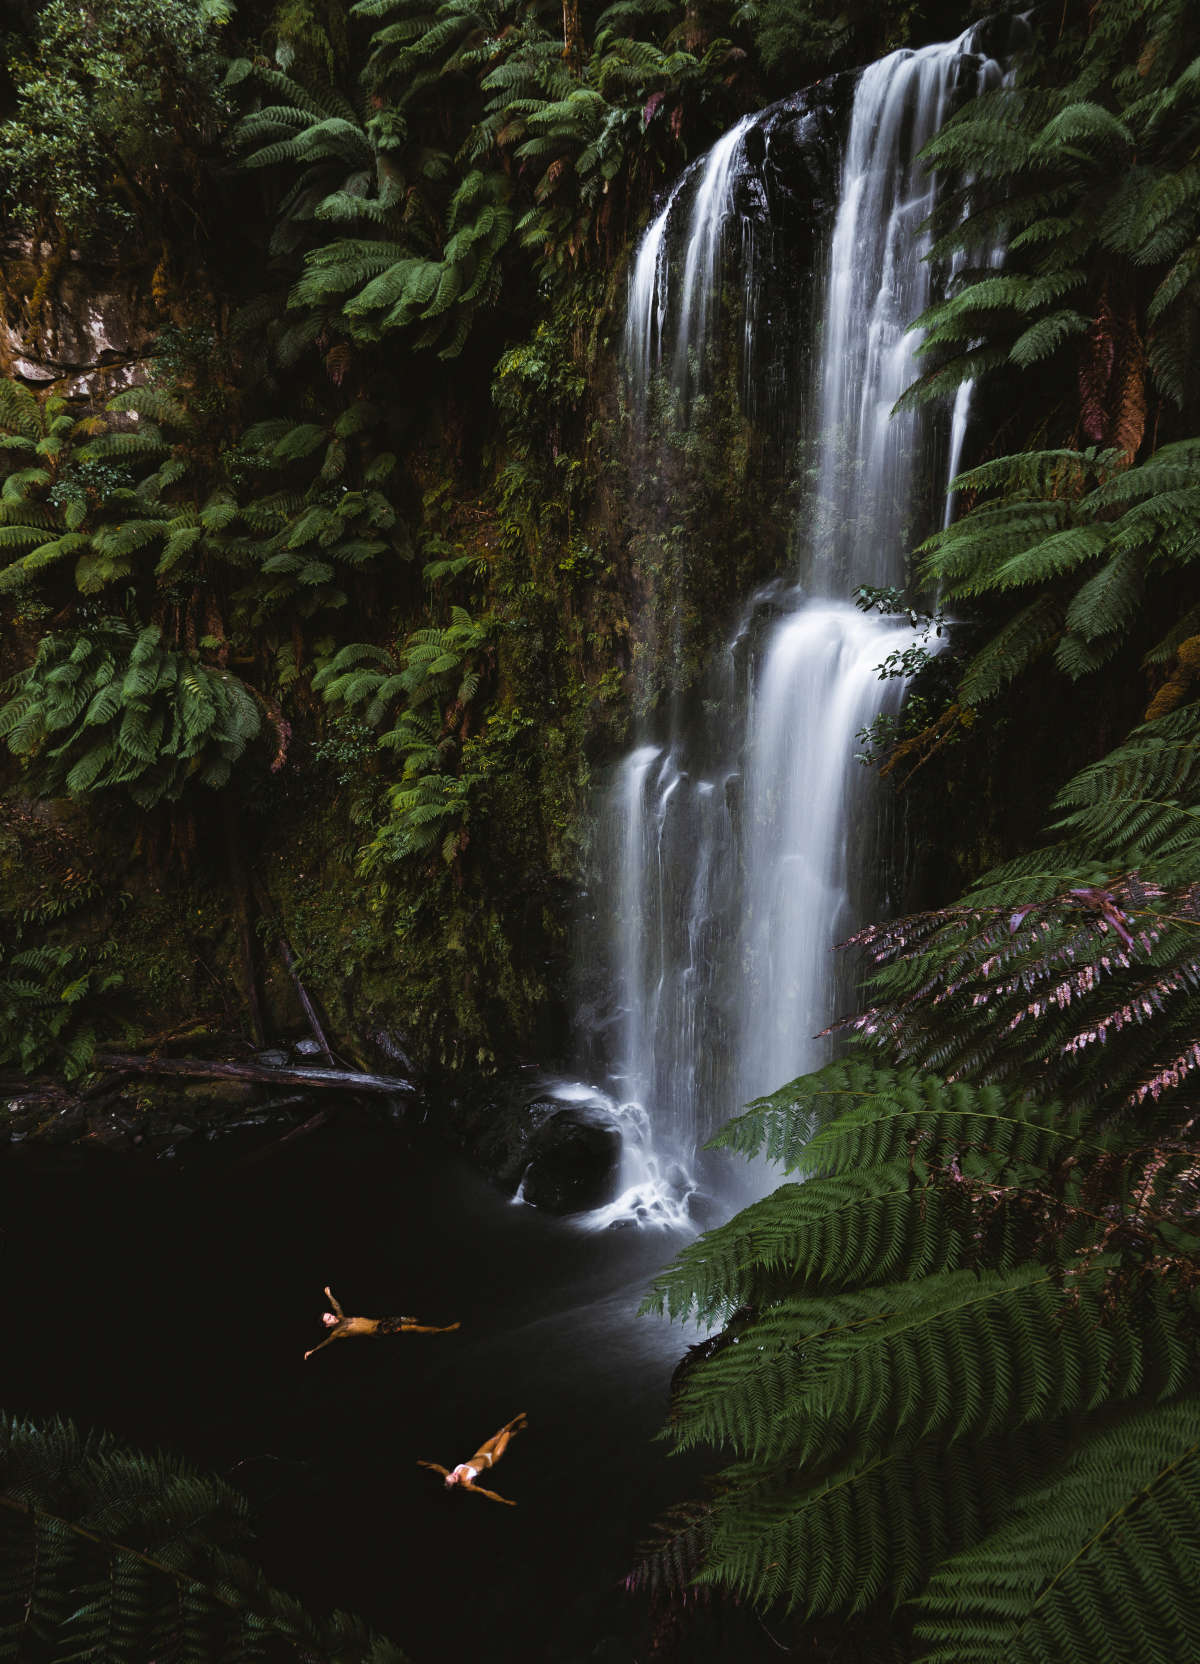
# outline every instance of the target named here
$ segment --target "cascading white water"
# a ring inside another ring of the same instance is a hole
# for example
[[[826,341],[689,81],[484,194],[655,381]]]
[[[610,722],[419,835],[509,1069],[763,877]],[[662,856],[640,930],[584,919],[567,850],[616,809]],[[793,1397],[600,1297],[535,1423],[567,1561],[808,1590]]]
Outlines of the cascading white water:
[[[763,659],[747,721],[741,998],[738,1003],[738,1092],[745,1099],[771,1091],[822,1060],[824,1043],[812,1039],[836,1012],[837,978],[832,946],[853,927],[848,883],[856,832],[868,809],[873,781],[853,760],[854,736],[888,704],[896,704],[895,682],[886,691],[878,676],[881,658],[912,639],[912,630],[869,616],[846,604],[806,603],[776,626]]]
[[[864,71],[856,92],[829,261],[819,382],[818,549],[811,580],[815,589],[830,584],[842,595],[853,582],[881,585],[903,581],[920,424],[914,412],[892,413],[898,398],[916,377],[918,336],[908,327],[930,300],[929,236],[919,230],[934,206],[935,182],[917,159],[919,151],[943,123],[965,40],[890,56]]]
[[[830,948],[854,927],[848,891],[855,834],[870,813],[871,779],[853,762],[854,736],[899,696],[897,682],[880,683],[880,663],[911,640],[911,632],[889,619],[817,599],[862,584],[904,586],[916,474],[925,453],[926,426],[916,412],[892,412],[918,372],[919,335],[909,325],[930,303],[929,233],[921,228],[934,208],[936,183],[917,155],[944,122],[970,40],[969,33],[953,43],[890,56],[865,70],[856,89],[825,283],[822,348],[817,371],[818,469],[815,543],[798,610],[776,624],[768,640],[748,713],[745,741],[748,810],[744,835],[745,993],[740,1010],[737,1085],[743,1098],[759,1095],[820,1064],[827,1052],[813,1037],[837,1014],[837,976]],[[970,393],[955,405],[948,479],[958,470]],[[991,59],[977,60],[972,89],[979,92],[999,75]]]
[[[729,192],[739,161],[743,137],[753,118],[745,117],[680,178],[640,244],[630,281],[625,332],[625,359],[634,398],[643,409],[646,389],[661,359],[668,308],[677,315],[673,353],[675,384],[686,388],[691,374],[688,355],[698,360],[712,325],[718,297],[724,223],[729,211]],[[667,235],[673,212],[694,184],[695,190],[690,211],[679,299],[672,294],[672,265],[667,246]]]
[[[912,321],[929,302],[928,234],[920,229],[934,205],[934,185],[916,155],[946,117],[956,89],[982,88],[999,73],[964,37],[954,43],[895,54],[864,72],[856,87],[823,288],[819,360],[814,379],[816,485],[795,538],[804,560],[794,587],[754,595],[703,691],[704,731],[675,709],[668,744],[646,738],[621,765],[604,810],[605,873],[598,887],[614,913],[608,931],[616,1010],[604,1036],[613,1105],[631,1129],[624,1195],[602,1216],[677,1218],[693,1189],[697,1145],[744,1102],[823,1062],[826,1044],[814,1037],[837,1013],[839,994],[832,945],[858,923],[861,870],[873,850],[872,779],[854,760],[856,734],[899,696],[899,682],[879,677],[882,661],[913,638],[909,625],[856,609],[846,599],[857,584],[902,585],[914,536],[915,473],[928,437],[924,418],[891,410],[918,370]],[[750,121],[743,121],[684,177],[643,241],[632,273],[625,356],[635,410],[644,418],[652,375],[665,372],[686,397],[694,385],[719,302],[722,262]],[[955,470],[962,452],[969,392],[956,405],[949,450]],[[753,357],[754,308],[746,304],[746,363]],[[753,227],[742,225],[742,254],[754,255]],[[686,241],[674,224],[688,202]],[[684,248],[680,280],[671,259],[676,246]],[[747,265],[744,295],[758,292]]]
[[[975,389],[974,379],[961,382],[956,390],[951,417],[946,475],[948,486],[955,480],[959,472]],[[962,269],[969,264],[977,268],[983,266],[998,270],[1002,266],[1006,245],[1002,235],[995,234],[991,246],[982,252],[975,250],[969,257],[965,251],[957,251],[951,263],[949,278],[951,286]],[[1010,81],[1011,73],[999,77],[999,67],[989,61],[980,75],[980,91],[999,80]],[[956,493],[948,489],[942,523],[944,528],[950,525],[956,511]]]

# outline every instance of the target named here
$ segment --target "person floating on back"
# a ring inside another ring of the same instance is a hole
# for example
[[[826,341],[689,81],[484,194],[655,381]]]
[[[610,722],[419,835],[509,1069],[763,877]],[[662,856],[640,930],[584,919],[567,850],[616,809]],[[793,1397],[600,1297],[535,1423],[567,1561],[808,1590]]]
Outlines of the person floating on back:
[[[417,1319],[408,1316],[386,1317],[375,1319],[356,1316],[347,1316],[327,1285],[324,1291],[334,1310],[323,1312],[321,1320],[330,1331],[324,1340],[303,1355],[306,1360],[334,1340],[359,1335],[367,1336],[409,1332],[429,1334],[451,1332],[460,1328],[460,1322],[445,1326],[422,1325]]]
[[[417,1464],[446,1476],[444,1482],[446,1489],[459,1487],[509,1506],[516,1506],[515,1502],[477,1484],[478,1476],[491,1468],[504,1452],[512,1437],[527,1426],[526,1412],[521,1412],[487,1441],[465,1462],[450,1470],[438,1463],[421,1460]]]

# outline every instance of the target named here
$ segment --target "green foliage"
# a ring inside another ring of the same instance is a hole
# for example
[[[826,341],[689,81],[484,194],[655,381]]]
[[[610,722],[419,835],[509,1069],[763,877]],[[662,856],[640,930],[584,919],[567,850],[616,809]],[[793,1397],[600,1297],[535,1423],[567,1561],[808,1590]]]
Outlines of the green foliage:
[[[904,648],[894,649],[877,668],[880,680],[903,679],[908,685],[900,713],[883,712],[855,735],[863,749],[855,759],[871,767],[907,741],[921,734],[944,706],[953,686],[952,661],[927,645],[931,638],[941,640],[947,631],[943,613],[930,614],[922,612],[896,588],[861,585],[854,591],[854,603],[864,612],[875,610],[886,616],[906,616],[920,638]]]
[[[0,710],[0,734],[11,751],[26,759],[34,786],[46,796],[122,789],[143,809],[178,797],[192,779],[211,788],[225,786],[233,766],[262,727],[261,709],[251,692],[230,671],[205,665],[191,655],[165,646],[158,626],[135,627],[120,619],[101,617],[81,633],[43,636],[32,665],[9,685],[9,697]]]
[[[150,1656],[229,1660],[290,1659],[343,1664],[404,1664],[399,1650],[345,1612],[314,1620],[290,1595],[272,1587],[243,1553],[251,1532],[246,1501],[223,1481],[198,1473],[177,1458],[131,1450],[104,1434],[81,1434],[68,1422],[37,1423],[6,1416],[0,1434],[0,1655],[34,1661],[76,1659],[106,1664],[142,1664]]]
[[[296,422],[281,417],[254,425],[241,438],[238,457],[244,480],[256,479],[260,487],[278,480],[277,488],[252,497],[242,484],[243,505],[235,510],[242,531],[231,552],[251,576],[238,597],[253,628],[282,609],[304,618],[346,605],[349,574],[388,561],[405,561],[410,555],[409,532],[386,489],[398,465],[394,452],[376,442],[387,423],[387,409],[371,399],[358,398],[326,423]]]
[[[361,0],[351,11],[369,32],[362,73],[351,79],[335,52],[310,56],[301,80],[250,58],[234,62],[226,83],[253,102],[233,135],[244,167],[276,169],[279,185],[272,248],[303,260],[287,301],[295,320],[287,339],[297,348],[336,334],[361,347],[401,330],[413,348],[434,347],[444,360],[459,356],[477,317],[496,306],[509,270],[547,276],[577,270],[586,259],[608,260],[631,227],[621,204],[657,182],[659,148],[676,164],[684,158],[678,139],[685,112],[713,101],[735,57],[725,39],[707,39],[701,51],[682,50],[672,36],[669,6],[614,4],[598,15],[592,42],[552,34],[533,13],[504,0]]]
[[[1169,1664],[1200,1644],[1200,1631],[1193,1602],[1174,1598],[1200,1551],[1200,1452],[1193,1405],[1184,1403],[1152,1409],[1099,1436],[1067,1464],[1061,1476],[1025,1495],[1011,1520],[978,1549],[947,1561],[934,1576],[921,1602],[917,1630],[930,1664],[997,1664],[1003,1659],[1024,1663],[1049,1658],[1086,1657],[1113,1664],[1135,1657],[1151,1664]]]
[[[134,459],[158,464],[126,492],[109,492],[92,536],[88,565],[75,573],[78,586],[86,593],[128,574],[133,550],[155,551],[154,577],[159,586],[201,581],[222,565],[249,573],[238,599],[250,605],[252,623],[290,601],[302,616],[345,603],[338,570],[363,567],[403,545],[403,526],[381,487],[395,465],[393,453],[365,448],[365,436],[385,419],[383,410],[361,398],[322,424],[275,418],[249,428],[236,446],[205,447],[194,417],[165,392],[143,387],[111,400],[107,410],[118,418],[133,411],[140,417],[136,430],[115,429],[92,440],[81,453],[85,462]],[[257,497],[248,487],[282,482]],[[112,510],[124,516],[113,526]]]
[[[319,421],[265,419],[232,440],[228,394],[190,379],[134,388],[110,400],[104,417],[76,418],[58,394],[40,400],[16,382],[0,381],[0,561],[0,587],[24,606],[48,606],[72,622],[40,642],[34,662],[13,682],[1,722],[13,750],[37,761],[29,782],[45,793],[123,786],[143,805],[178,797],[187,779],[222,787],[266,715],[277,735],[276,768],[285,760],[290,731],[275,694],[297,680],[298,621],[342,608],[354,573],[409,555],[409,534],[388,493],[397,457],[378,442],[388,420],[386,407],[363,395]],[[135,653],[156,653],[162,662],[149,692],[117,670],[127,646],[116,608],[151,617]],[[228,668],[231,656],[252,669],[235,677]],[[101,614],[89,598],[113,595]],[[179,355],[176,374],[187,374],[186,355]]]
[[[32,232],[53,228],[60,237],[120,237],[141,225],[160,230],[183,186],[179,140],[196,150],[212,142],[219,115],[217,42],[234,9],[228,0],[100,0],[84,9],[63,0],[49,0],[37,9],[32,35],[6,56],[16,93],[16,112],[0,125],[0,175],[7,214]]]
[[[1021,1565],[1031,1600],[1041,1599],[1058,1563],[1042,1568],[1047,1546],[1087,1540],[1075,1521],[1133,1507],[1147,1480],[1182,1453],[1163,1431],[1190,1423],[1190,1461],[1195,1457],[1195,1154],[1176,1118],[1132,1130],[1096,1123],[1014,1088],[972,1087],[862,1059],[837,1063],[761,1102],[716,1140],[751,1154],[765,1147],[805,1176],[696,1242],[656,1282],[651,1307],[733,1319],[723,1338],[684,1370],[672,1406],[671,1434],[678,1449],[703,1441],[732,1451],[701,1522],[699,1580],[724,1585],[762,1606],[777,1602],[813,1617],[931,1598],[948,1651],[968,1634],[950,1580],[957,1573],[986,1600],[991,1565]],[[1139,1604],[1162,1634],[1198,1616],[1182,1550]],[[1093,1537],[1093,1589],[1118,1589],[1127,1564],[1116,1533],[1108,1544]],[[1200,1494],[1173,1495],[1175,1540],[1186,1549],[1200,1534]],[[1016,1602],[996,1601],[989,1644],[998,1654],[1022,1621]],[[1111,1447],[1137,1459],[1111,1461],[1105,1495],[1083,1477],[1104,1469]],[[671,1574],[662,1548],[641,1569],[645,1579]],[[1055,1656],[1086,1657],[1077,1635]]]
[[[960,249],[970,257],[1005,225],[1007,246],[1002,272],[967,268],[963,281],[924,315],[925,350],[938,364],[913,397],[997,363],[997,347],[1020,368],[1051,362],[1060,376],[1077,353],[1079,417],[1086,439],[1137,451],[1147,410],[1143,382],[1147,366],[1157,390],[1181,407],[1193,392],[1173,368],[1193,337],[1200,294],[1194,287],[1199,180],[1192,154],[1200,122],[1200,86],[1195,75],[1196,19],[1186,0],[1155,0],[1147,5],[1116,4],[1097,20],[1081,6],[1068,8],[1058,45],[1028,54],[1015,84],[997,88],[958,113],[926,147],[927,161],[966,180],[942,209],[943,236],[937,252]]]
[[[960,518],[923,547],[922,579],[984,619],[987,633],[962,672],[955,710],[970,713],[1047,655],[1073,681],[1105,670],[1132,646],[1167,665],[1191,633],[1200,506],[1194,490],[1197,419],[1195,379],[1189,373],[1200,334],[1200,176],[1194,159],[1200,124],[1197,17],[1184,0],[1105,6],[1102,17],[1075,0],[1022,57],[1012,80],[968,104],[928,144],[924,157],[959,185],[942,193],[934,255],[953,276],[918,323],[927,369],[900,404],[937,399],[965,379],[979,382],[974,409],[992,431],[983,462],[956,481]]]
[[[77,944],[49,945],[22,945],[24,932],[18,927],[12,940],[0,944],[0,1067],[16,1067],[28,1075],[47,1067],[71,1082],[87,1073],[95,1046],[97,1017],[106,996],[121,985],[122,976],[107,966],[114,953],[111,942],[96,952]]]
[[[411,855],[423,855],[439,844],[447,865],[464,849],[475,789],[484,777],[470,768],[467,753],[471,703],[480,691],[494,620],[474,620],[463,607],[454,606],[449,625],[412,631],[397,653],[362,643],[344,648],[314,676],[314,689],[351,710],[362,708],[365,723],[377,728],[397,698],[405,701],[397,723],[378,737],[378,746],[402,757],[402,777],[387,793],[388,815],[361,856],[361,871],[375,875]]]
[[[308,247],[303,270],[288,302],[299,316],[292,335],[297,345],[311,341],[325,321],[359,344],[376,341],[385,333],[419,323],[416,345],[437,345],[443,358],[460,352],[475,308],[490,305],[500,293],[498,260],[511,228],[506,176],[470,169],[447,195],[438,190],[446,173],[445,160],[421,145],[411,157],[404,153],[403,98],[393,112],[355,89],[348,95],[331,84],[302,85],[279,71],[243,60],[230,69],[229,84],[267,90],[276,100],[245,115],[233,136],[247,168],[291,168],[296,176],[281,198],[273,248],[281,254]],[[319,241],[324,222],[347,227],[360,234]]]
[[[884,1037],[896,1057],[972,1079],[1034,1078],[1042,1089],[1086,1104],[1102,1093],[1106,1102],[1134,1107],[1173,1093],[1197,1066],[1195,1038],[1200,1021],[1200,909],[1194,883],[1200,839],[1200,707],[1193,705],[1143,726],[1123,745],[1067,783],[1056,801],[1061,841],[994,868],[956,906],[871,927],[853,939],[877,967],[873,1003],[850,1024],[860,1033]]]
[[[1074,679],[1095,670],[1116,654],[1140,619],[1151,585],[1171,583],[1200,556],[1200,491],[1195,482],[1200,440],[1190,439],[1162,446],[1137,467],[1125,468],[1118,452],[1028,452],[988,462],[959,477],[958,488],[984,496],[964,517],[926,542],[922,577],[950,599],[966,599],[1015,590],[1033,591],[1036,599],[1019,616],[1020,628],[992,639],[965,668],[959,698],[970,706],[992,697],[1054,641],[1058,667]],[[1174,637],[1168,637],[1149,656],[1168,657]]]
[[[854,25],[848,9],[839,9],[831,16],[822,14],[827,9],[809,4],[783,3],[777,0],[742,0],[733,15],[734,23],[752,27],[764,64],[770,69],[792,69],[796,66],[839,59],[854,40]]]

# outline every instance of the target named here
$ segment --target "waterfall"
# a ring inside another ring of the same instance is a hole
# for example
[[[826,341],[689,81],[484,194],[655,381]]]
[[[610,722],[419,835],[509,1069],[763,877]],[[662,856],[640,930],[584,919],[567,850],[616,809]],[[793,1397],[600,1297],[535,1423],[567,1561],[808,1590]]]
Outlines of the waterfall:
[[[892,414],[896,401],[916,376],[918,338],[908,327],[930,301],[929,237],[918,230],[934,206],[934,181],[917,160],[918,152],[944,122],[962,50],[962,42],[890,55],[864,72],[856,90],[827,274],[819,384],[818,553],[812,583],[843,594],[852,583],[903,583],[920,427],[915,413]]]
[[[697,1165],[697,1146],[751,1097],[773,1090],[830,1055],[819,1035],[847,997],[832,946],[882,900],[868,876],[880,846],[873,778],[853,759],[858,731],[899,702],[900,682],[879,676],[884,659],[913,640],[911,626],[849,604],[855,585],[904,585],[907,553],[923,533],[918,472],[936,454],[956,472],[964,444],[970,389],[940,419],[933,450],[929,416],[891,411],[918,371],[912,321],[930,301],[929,234],[920,228],[934,206],[935,183],[915,158],[958,100],[995,82],[1000,72],[968,33],[955,42],[894,54],[861,73],[854,91],[832,224],[827,224],[816,364],[796,363],[790,375],[814,419],[802,424],[814,480],[797,516],[795,571],[751,595],[697,697],[673,704],[661,738],[649,726],[617,771],[601,812],[601,879],[612,999],[608,1019],[592,1030],[592,1061],[605,1075],[610,1101],[629,1129],[625,1193],[602,1217],[678,1217],[704,1179]],[[768,113],[742,121],[683,176],[642,242],[631,277],[624,355],[635,422],[644,448],[652,378],[665,376],[686,406],[702,385],[706,344],[713,340],[726,264],[741,250],[744,308],[743,399],[765,323],[755,314],[766,250],[760,228],[739,215],[740,192],[762,190],[776,130]]]
[[[635,401],[641,415],[650,378],[660,359],[668,309],[674,309],[680,321],[674,341],[674,380],[685,391],[695,380],[695,366],[700,359],[714,319],[719,294],[724,223],[730,210],[730,187],[737,174],[743,137],[754,117],[745,117],[681,177],[640,245],[630,282],[625,340],[625,357]],[[672,266],[666,236],[677,206],[690,190],[694,190],[687,228],[686,247],[678,301],[673,293]]]
[[[745,875],[743,889],[743,994],[739,1004],[738,1091],[744,1099],[770,1091],[822,1060],[820,1046],[811,1039],[835,1014],[835,963],[830,949],[853,925],[849,891],[852,837],[866,810],[872,780],[853,760],[855,734],[886,704],[877,666],[892,647],[911,640],[911,630],[864,615],[852,606],[817,602],[802,605],[773,631],[754,693],[746,734]]]

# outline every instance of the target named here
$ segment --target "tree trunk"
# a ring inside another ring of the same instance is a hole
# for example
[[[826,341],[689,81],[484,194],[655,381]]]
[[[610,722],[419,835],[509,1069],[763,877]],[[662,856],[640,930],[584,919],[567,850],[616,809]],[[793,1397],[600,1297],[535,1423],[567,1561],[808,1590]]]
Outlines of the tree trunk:
[[[563,0],[563,30],[564,46],[562,56],[573,76],[578,76],[581,72],[584,56],[584,36],[580,0]]]

